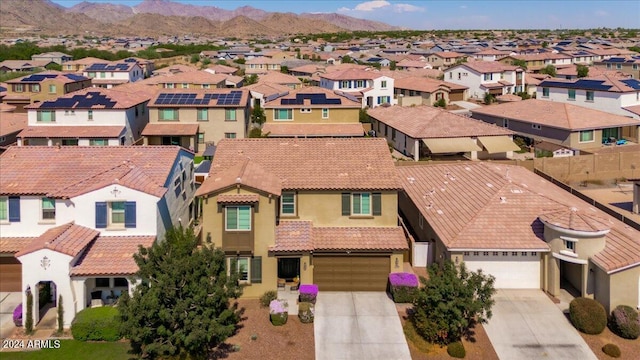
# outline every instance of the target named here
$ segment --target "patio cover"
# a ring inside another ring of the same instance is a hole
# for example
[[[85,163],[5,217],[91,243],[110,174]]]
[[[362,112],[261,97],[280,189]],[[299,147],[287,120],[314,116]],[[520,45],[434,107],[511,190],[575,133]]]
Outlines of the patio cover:
[[[150,123],[145,126],[142,132],[142,136],[161,136],[165,135],[182,136],[195,136],[198,131],[198,124],[170,124]]]
[[[460,138],[437,138],[423,139],[424,144],[428,147],[431,152],[435,154],[440,153],[455,153],[462,152],[479,151],[483,150],[477,145],[473,139],[466,137],[462,137]]]
[[[497,153],[520,150],[520,147],[515,144],[509,137],[505,136],[487,136],[485,137],[478,137],[478,139],[482,145],[486,148],[488,153],[492,154]]]

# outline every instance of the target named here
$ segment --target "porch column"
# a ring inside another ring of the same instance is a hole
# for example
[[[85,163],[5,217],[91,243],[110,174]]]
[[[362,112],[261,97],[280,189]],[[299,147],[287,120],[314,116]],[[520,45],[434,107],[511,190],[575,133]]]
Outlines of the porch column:
[[[49,138],[48,140],[47,138],[47,145],[49,146],[53,146],[53,140]]]
[[[149,140],[147,136],[143,136],[143,145],[147,146],[148,144],[149,146]]]
[[[420,140],[418,139],[415,140],[414,153],[414,159],[416,162],[419,161],[420,147]]]
[[[587,291],[588,271],[588,264],[582,264],[581,267],[581,296],[583,297],[587,297]]]

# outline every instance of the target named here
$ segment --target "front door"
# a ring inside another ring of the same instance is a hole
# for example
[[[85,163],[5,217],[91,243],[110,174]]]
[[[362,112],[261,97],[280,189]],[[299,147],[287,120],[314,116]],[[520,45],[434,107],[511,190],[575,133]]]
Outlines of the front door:
[[[300,258],[279,258],[278,261],[278,278],[285,279],[289,282],[300,275]]]

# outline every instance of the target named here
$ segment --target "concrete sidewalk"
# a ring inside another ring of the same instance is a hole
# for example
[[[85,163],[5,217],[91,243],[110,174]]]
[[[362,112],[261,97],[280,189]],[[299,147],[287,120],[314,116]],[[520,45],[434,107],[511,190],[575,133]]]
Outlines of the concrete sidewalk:
[[[21,293],[17,292],[0,292],[0,338],[4,339],[10,336],[13,332],[15,328],[12,317],[14,309],[21,303],[22,299]]]
[[[315,355],[317,360],[328,359],[362,359],[372,360],[411,359],[409,350],[395,305],[385,292],[320,292],[317,300],[314,324],[315,346]]]

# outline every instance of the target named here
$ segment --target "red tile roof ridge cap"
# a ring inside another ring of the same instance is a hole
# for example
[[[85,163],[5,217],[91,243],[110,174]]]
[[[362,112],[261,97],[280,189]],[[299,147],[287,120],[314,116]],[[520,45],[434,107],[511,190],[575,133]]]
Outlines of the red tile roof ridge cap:
[[[105,170],[96,173],[75,183],[73,183],[63,188],[56,191],[56,193],[61,193],[68,189],[88,181],[102,175],[112,171],[120,167],[128,166],[129,168],[120,178],[124,176],[134,168],[135,166],[131,160],[124,160],[123,162],[105,169]],[[55,193],[50,193],[46,195],[51,195],[55,197]],[[58,195],[58,197],[66,197],[63,195]],[[118,182],[118,178],[113,181]],[[76,196],[80,194],[75,194]]]

